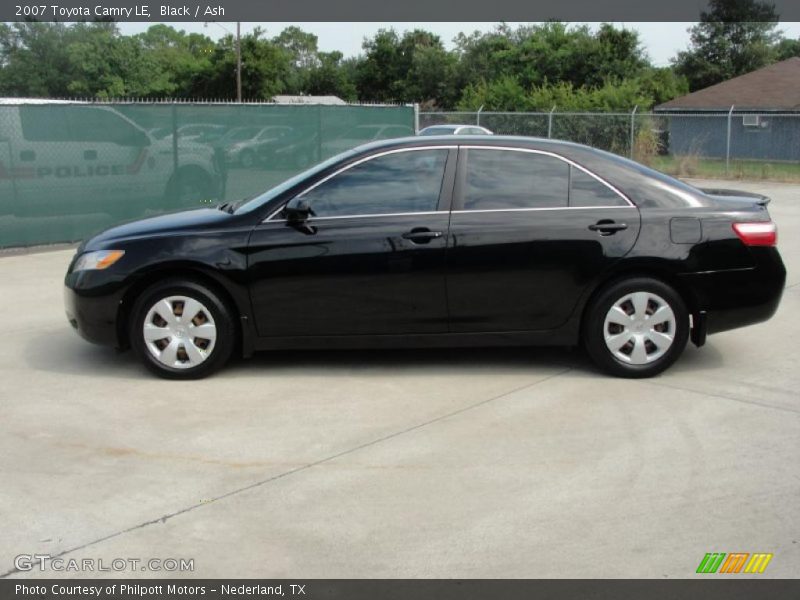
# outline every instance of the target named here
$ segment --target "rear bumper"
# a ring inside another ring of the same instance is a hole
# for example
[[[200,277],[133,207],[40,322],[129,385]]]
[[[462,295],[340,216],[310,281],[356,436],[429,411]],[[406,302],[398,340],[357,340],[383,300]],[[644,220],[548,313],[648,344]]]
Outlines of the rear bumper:
[[[765,321],[772,317],[778,309],[785,285],[786,271],[777,249],[773,248],[752,248],[756,264],[755,268],[688,274],[681,275],[682,282],[692,291],[695,302],[695,311],[706,313],[707,334],[716,333],[746,326]]]

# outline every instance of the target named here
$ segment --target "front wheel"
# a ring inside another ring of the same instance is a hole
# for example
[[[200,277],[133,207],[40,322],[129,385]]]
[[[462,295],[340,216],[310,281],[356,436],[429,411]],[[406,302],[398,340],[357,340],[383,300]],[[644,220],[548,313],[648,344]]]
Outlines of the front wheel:
[[[232,353],[236,332],[232,312],[214,291],[196,282],[181,280],[169,280],[150,287],[136,301],[133,308],[129,334],[132,347],[148,368],[160,376],[173,379],[192,379],[206,376],[223,366]]]
[[[663,371],[675,362],[685,348],[689,335],[689,315],[684,301],[674,289],[659,280],[642,277],[618,281],[604,290],[597,296],[588,309],[583,331],[583,341],[588,352],[597,365],[611,374],[623,377],[636,378],[650,377]]]

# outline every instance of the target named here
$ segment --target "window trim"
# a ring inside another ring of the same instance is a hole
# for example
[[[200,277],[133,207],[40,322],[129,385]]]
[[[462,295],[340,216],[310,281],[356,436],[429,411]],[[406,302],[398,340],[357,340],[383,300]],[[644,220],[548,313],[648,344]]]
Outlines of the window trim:
[[[512,212],[546,210],[585,210],[619,208],[636,208],[636,206],[624,193],[604,179],[576,162],[556,153],[544,150],[506,146],[471,144],[463,144],[458,147],[465,150],[488,150],[511,151],[548,156],[558,159],[585,173],[610,189],[626,202],[626,206],[612,205],[583,207],[569,206],[569,195],[567,199],[567,205],[559,207],[536,207],[518,208],[480,209],[468,210],[463,208],[463,193],[464,177],[466,173],[468,154],[459,152],[458,170],[452,213],[460,214],[469,213]],[[571,175],[568,179],[571,186]]]
[[[329,180],[354,167],[380,157],[392,154],[415,151],[447,150],[448,154],[446,158],[439,195],[438,204],[447,194],[445,187],[448,181],[448,164],[452,150],[458,149],[458,145],[438,145],[434,146],[427,146],[396,148],[367,156],[352,162],[338,169],[322,178],[285,201],[281,203],[280,207],[261,222],[286,222],[286,219],[273,218],[279,215],[289,201],[303,196]],[[366,215],[341,215],[325,217],[312,217],[309,221],[352,218],[369,218],[395,216],[440,214],[449,212],[450,206],[444,207],[439,206],[436,211],[427,211],[403,213],[378,213]]]

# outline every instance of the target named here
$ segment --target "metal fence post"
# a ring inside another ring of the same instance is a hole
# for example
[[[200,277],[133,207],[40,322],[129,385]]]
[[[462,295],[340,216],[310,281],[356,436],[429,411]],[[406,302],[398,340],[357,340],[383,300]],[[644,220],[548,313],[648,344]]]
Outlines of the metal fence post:
[[[479,126],[480,126],[480,119],[481,113],[484,107],[484,105],[481,105],[478,110],[476,116],[476,125]]]
[[[631,114],[630,133],[630,158],[634,160],[635,129],[635,116],[639,105],[635,105],[633,109]]]
[[[732,118],[732,114],[734,110],[734,105],[732,105],[728,113],[727,122],[727,130],[726,153],[726,175],[730,174],[729,173],[730,160],[731,138]]]
[[[420,122],[419,103],[413,103],[414,113],[414,122],[415,134],[419,133],[420,126]]]
[[[178,147],[178,120],[176,103],[173,100],[171,108],[172,141],[173,171],[177,175],[179,166]]]
[[[548,139],[552,138],[552,132],[553,118],[554,112],[556,108],[556,105],[554,104],[551,110],[548,115]]]

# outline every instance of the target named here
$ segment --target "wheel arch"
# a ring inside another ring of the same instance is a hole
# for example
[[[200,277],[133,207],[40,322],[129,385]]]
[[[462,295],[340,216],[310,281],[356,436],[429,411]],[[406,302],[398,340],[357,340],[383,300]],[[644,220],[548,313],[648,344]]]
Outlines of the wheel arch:
[[[252,353],[253,339],[249,316],[249,296],[243,287],[215,273],[200,263],[180,262],[165,264],[137,273],[120,300],[116,319],[117,337],[121,348],[130,348],[129,323],[133,306],[137,298],[148,288],[159,281],[172,278],[190,281],[207,287],[217,294],[230,310],[234,316],[237,338],[234,342],[245,356]]]
[[[585,297],[577,312],[579,315],[578,332],[581,340],[582,339],[588,311],[597,297],[607,288],[622,280],[640,277],[644,277],[658,280],[672,287],[685,303],[689,313],[695,319],[699,312],[698,299],[692,290],[668,265],[655,263],[621,266],[613,271],[606,274],[595,282]]]

